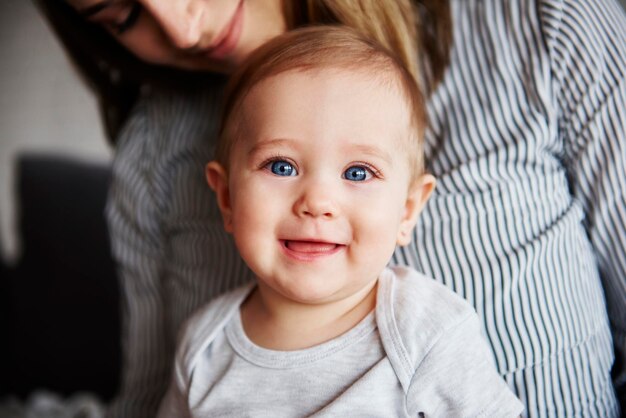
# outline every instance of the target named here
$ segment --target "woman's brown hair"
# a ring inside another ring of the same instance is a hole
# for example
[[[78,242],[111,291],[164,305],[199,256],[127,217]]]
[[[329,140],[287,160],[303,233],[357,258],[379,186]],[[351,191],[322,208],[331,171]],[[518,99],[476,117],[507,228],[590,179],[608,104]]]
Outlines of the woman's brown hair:
[[[188,71],[149,64],[141,61],[120,44],[101,27],[85,20],[64,0],[34,0],[36,4],[65,48],[67,53],[87,84],[96,94],[99,104],[101,117],[109,140],[113,143],[136,101],[143,84],[154,84],[179,89],[194,89],[198,84],[215,82],[215,78],[224,79],[222,75]]]
[[[430,92],[441,78],[447,65],[452,39],[452,30],[449,4],[447,0],[282,0],[289,29],[316,24],[345,24],[370,37],[397,54],[414,76],[423,75],[417,79],[424,91]],[[63,0],[35,0],[85,79],[97,94],[105,127],[109,138],[114,141],[135,102],[142,84],[152,83],[187,87],[206,80],[209,76],[205,73],[194,73],[160,67],[143,63],[120,45],[101,28],[84,20]]]

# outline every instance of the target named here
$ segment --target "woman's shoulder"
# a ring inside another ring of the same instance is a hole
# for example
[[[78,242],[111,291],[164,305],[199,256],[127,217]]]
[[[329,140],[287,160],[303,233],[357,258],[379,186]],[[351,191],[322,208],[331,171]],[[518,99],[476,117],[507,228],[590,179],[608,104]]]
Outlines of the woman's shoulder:
[[[150,172],[155,173],[171,170],[186,164],[204,164],[212,158],[219,126],[221,99],[221,87],[213,85],[203,85],[194,90],[190,89],[177,89],[154,86],[145,88],[130,114],[116,142],[114,157],[114,166],[139,167],[150,167]]]
[[[141,143],[143,147],[159,149],[163,152],[168,150],[172,151],[199,143],[210,142],[217,133],[221,108],[222,86],[213,83],[200,85],[195,88],[176,88],[153,85],[144,86],[141,93],[122,130],[118,139],[116,149],[122,149],[133,143]]]

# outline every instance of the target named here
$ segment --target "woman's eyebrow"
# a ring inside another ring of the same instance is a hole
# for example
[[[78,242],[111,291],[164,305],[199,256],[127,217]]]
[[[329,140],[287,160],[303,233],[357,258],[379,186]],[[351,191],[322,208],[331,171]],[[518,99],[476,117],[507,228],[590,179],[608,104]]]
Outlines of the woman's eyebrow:
[[[92,16],[99,13],[99,12],[112,5],[115,2],[112,0],[105,0],[95,4],[87,7],[83,9],[78,11],[79,15],[80,15],[85,18]]]

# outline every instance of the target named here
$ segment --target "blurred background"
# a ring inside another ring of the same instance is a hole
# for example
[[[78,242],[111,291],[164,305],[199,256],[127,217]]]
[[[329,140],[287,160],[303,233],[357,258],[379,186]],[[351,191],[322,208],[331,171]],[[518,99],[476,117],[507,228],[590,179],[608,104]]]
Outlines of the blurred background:
[[[111,150],[106,142],[94,98],[86,88],[73,70],[62,49],[30,0],[0,0],[0,50],[2,57],[0,61],[0,160],[0,226],[2,253],[6,259],[15,260],[19,252],[19,245],[16,232],[16,209],[14,205],[13,193],[15,189],[15,157],[21,153],[28,152],[55,153],[92,161],[105,162],[111,158]]]
[[[120,322],[117,281],[110,255],[103,210],[110,173],[109,167],[112,151],[105,137],[96,101],[72,67],[63,50],[31,0],[0,0],[0,208],[0,377],[0,417],[97,416],[95,406],[110,399],[118,388],[120,363]],[[76,397],[81,391],[95,398]],[[48,390],[49,395],[34,392],[40,389]]]

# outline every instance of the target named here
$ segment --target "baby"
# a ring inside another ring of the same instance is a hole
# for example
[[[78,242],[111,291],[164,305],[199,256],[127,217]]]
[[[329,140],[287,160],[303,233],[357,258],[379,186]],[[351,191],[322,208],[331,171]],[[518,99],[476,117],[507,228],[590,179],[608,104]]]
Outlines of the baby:
[[[408,245],[416,220],[434,187],[434,177],[424,173],[422,139],[426,123],[424,101],[415,82],[402,63],[384,49],[346,28],[321,27],[292,31],[269,42],[254,53],[233,77],[229,87],[217,158],[206,167],[207,182],[215,192],[226,230],[232,234],[243,259],[255,274],[256,282],[220,297],[198,312],[188,323],[178,348],[172,383],[159,412],[162,417],[252,416],[285,417],[308,416],[447,417],[461,416],[516,417],[523,408],[493,367],[490,353],[480,333],[477,317],[469,305],[442,285],[407,268],[386,268],[396,245]]]

